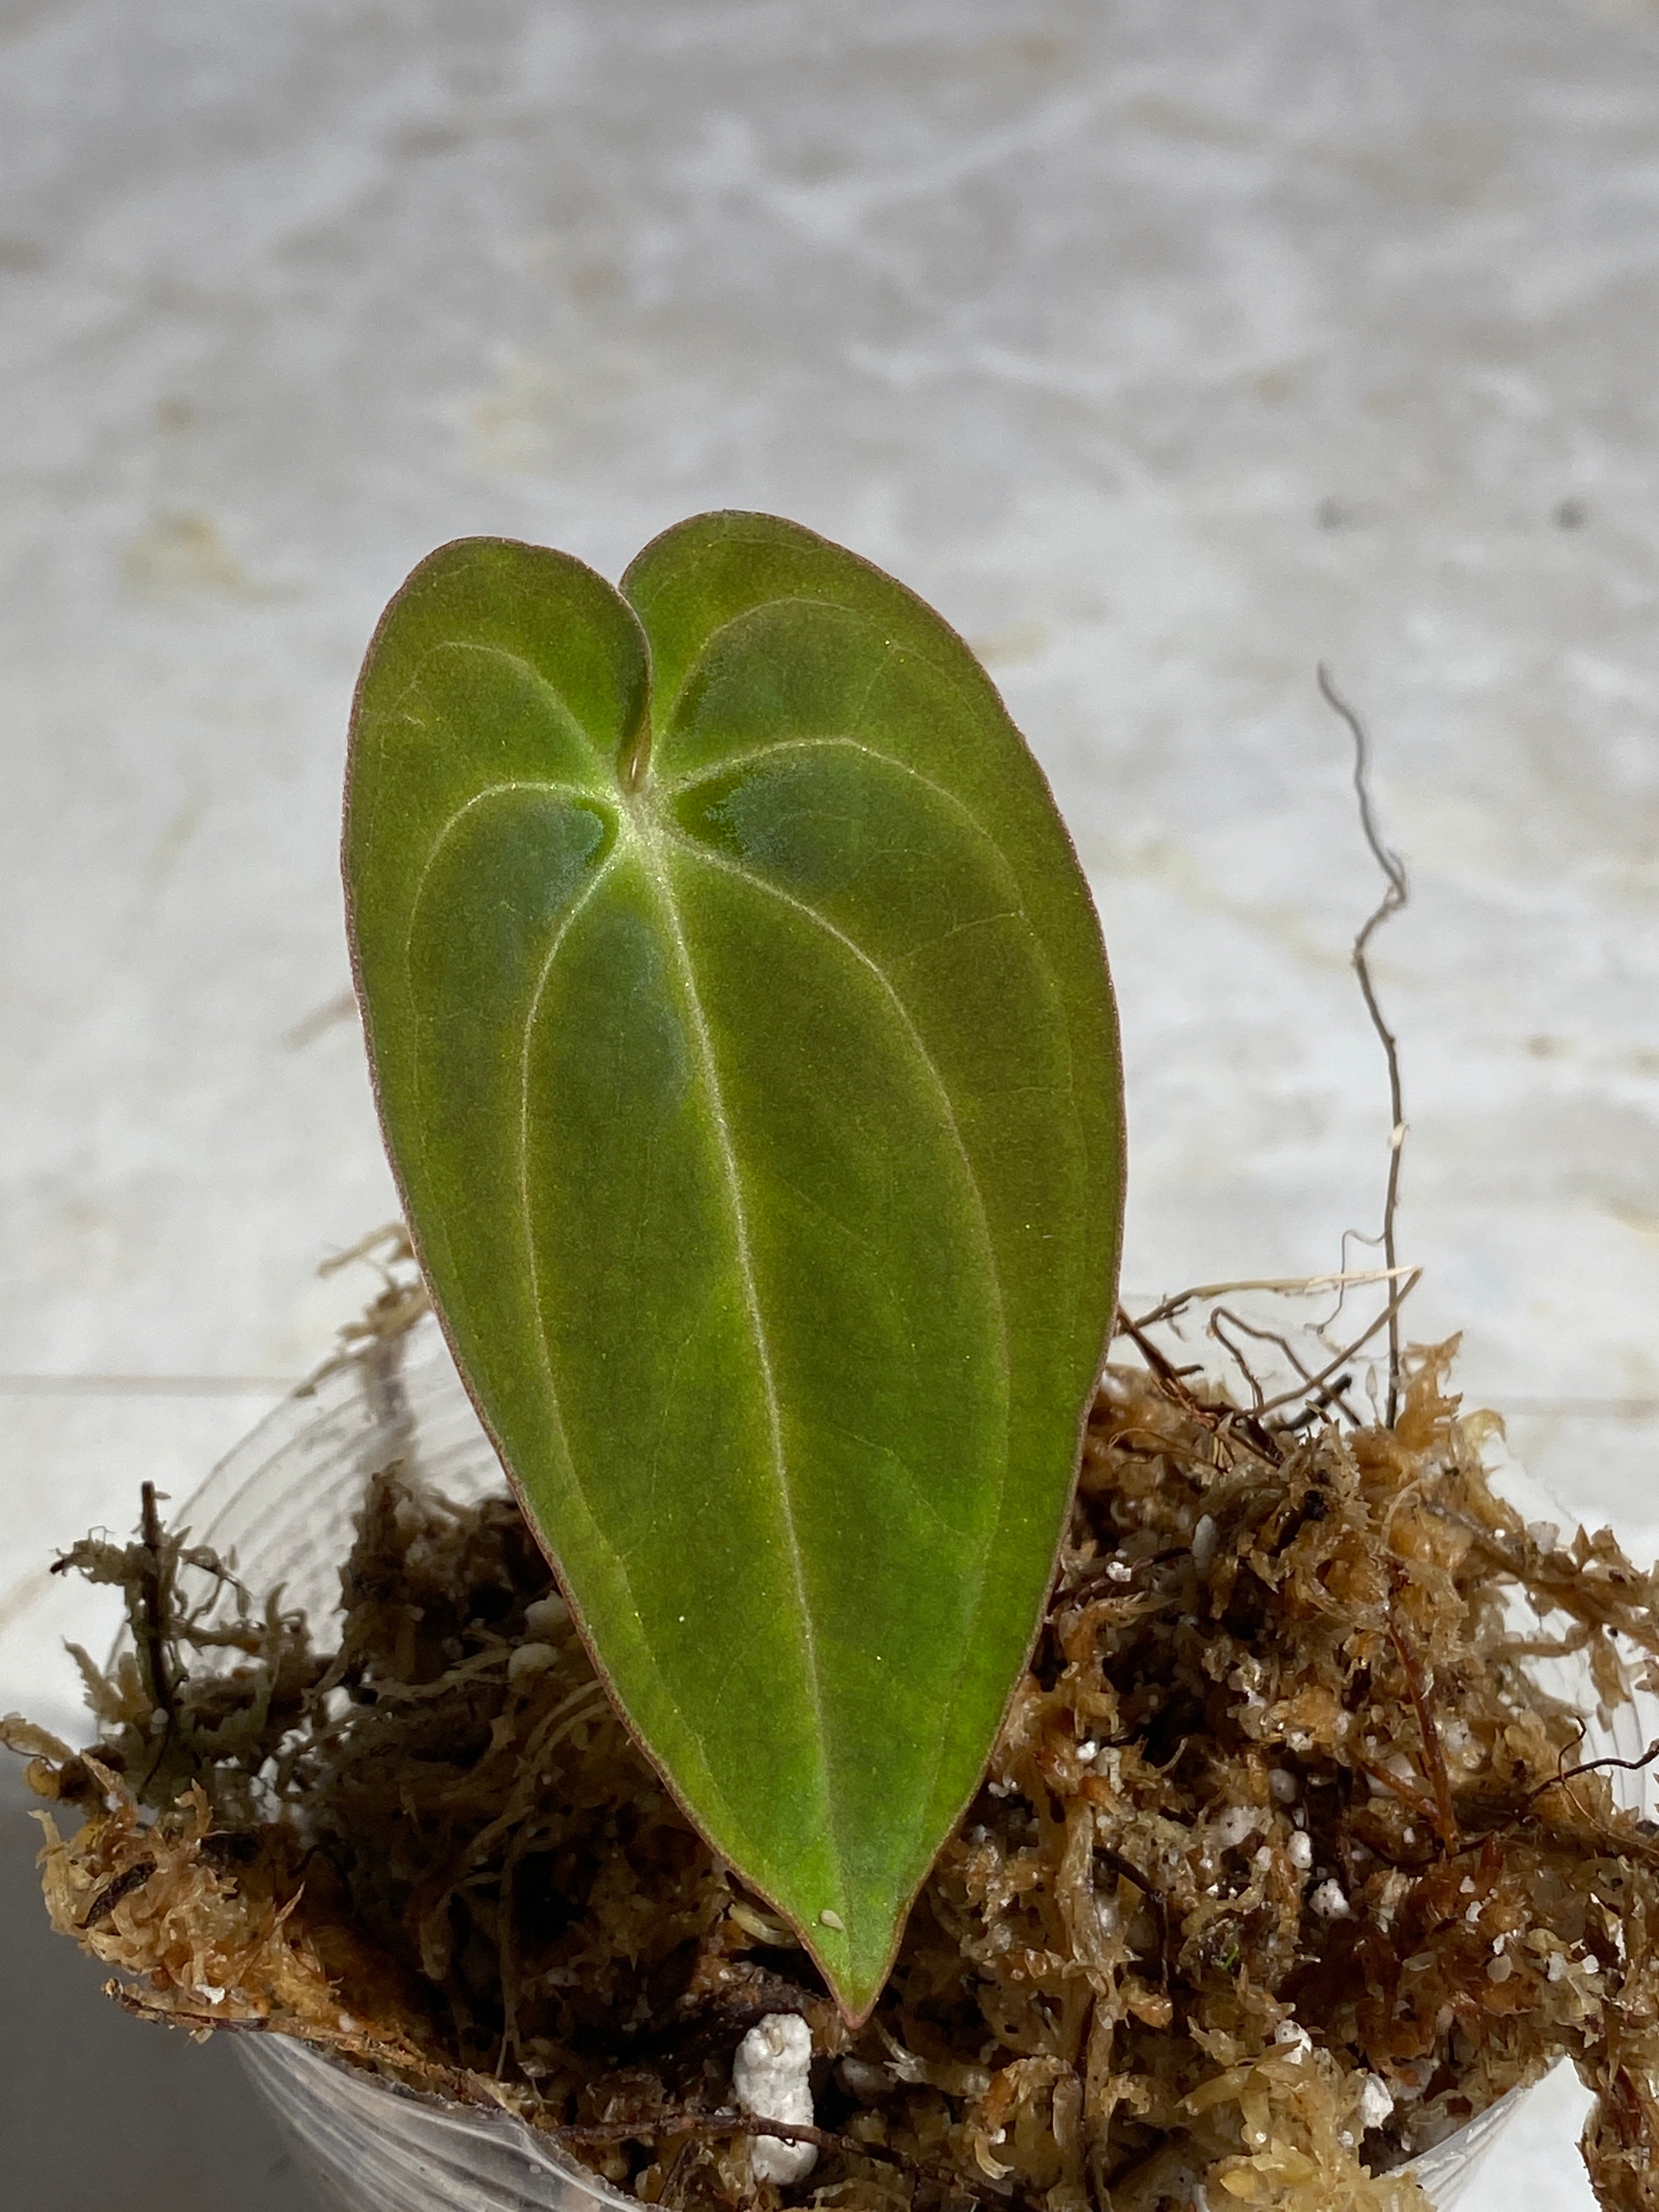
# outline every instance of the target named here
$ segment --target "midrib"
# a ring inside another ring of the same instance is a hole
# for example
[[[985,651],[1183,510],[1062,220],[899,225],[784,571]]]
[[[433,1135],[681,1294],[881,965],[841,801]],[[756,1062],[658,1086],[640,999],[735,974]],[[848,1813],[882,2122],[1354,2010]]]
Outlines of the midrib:
[[[630,810],[645,872],[656,892],[676,961],[708,1097],[712,1127],[728,1194],[740,1282],[757,1355],[783,1527],[795,1589],[811,1698],[822,1742],[824,1706],[814,1627],[791,1487],[775,1377],[759,1296],[738,1159],[709,1030],[674,896],[660,833],[648,815],[649,801]],[[826,1827],[833,1838],[833,1805],[825,1773]],[[847,1903],[837,1851],[838,1905]]]

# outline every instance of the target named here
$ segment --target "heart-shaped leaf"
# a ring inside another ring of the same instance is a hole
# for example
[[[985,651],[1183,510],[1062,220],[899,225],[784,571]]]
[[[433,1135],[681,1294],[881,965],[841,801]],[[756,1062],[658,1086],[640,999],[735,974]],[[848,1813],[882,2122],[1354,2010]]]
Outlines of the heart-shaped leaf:
[[[716,1847],[796,1927],[852,2017],[874,2002],[914,1893],[975,1786],[1044,1601],[1112,1305],[1121,1196],[1120,1074],[1109,986],[1088,893],[1041,775],[973,657],[937,616],[879,571],[804,530],[764,516],[716,514],[674,528],[645,550],[617,591],[568,556],[502,540],[460,541],[423,562],[391,605],[368,656],[355,716],[344,852],[353,945],[384,1127],[423,1266],[462,1370],[621,1708],[674,1791]]]

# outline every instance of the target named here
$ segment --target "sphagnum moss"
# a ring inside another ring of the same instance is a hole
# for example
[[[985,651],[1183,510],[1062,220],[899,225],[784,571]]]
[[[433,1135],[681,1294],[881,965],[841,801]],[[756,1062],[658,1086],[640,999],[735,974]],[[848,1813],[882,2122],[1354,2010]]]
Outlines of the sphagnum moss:
[[[777,2200],[753,2175],[729,2080],[736,2044],[763,2014],[798,2011],[814,2035],[821,2159],[793,2200],[859,2212],[976,2199],[1057,2212],[1146,2212],[1195,2200],[1305,2212],[1401,2212],[1423,2202],[1401,2163],[1564,2053],[1597,2094],[1584,2154],[1604,2207],[1651,2208],[1659,2152],[1659,1841],[1579,1759],[1580,1721],[1528,1673],[1540,1654],[1583,1652],[1601,1701],[1621,1702],[1659,1655],[1659,1589],[1602,1534],[1547,1543],[1496,1495],[1480,1466],[1489,1417],[1459,1418],[1444,1348],[1416,1355],[1395,1426],[1267,1428],[1214,1395],[1113,1369],[1093,1408],[1072,1530],[1037,1651],[1007,1714],[983,1788],[926,1886],[877,2014],[850,2031],[787,1928],[714,1860],[616,1718],[517,1508],[504,1498],[459,1509],[387,1468],[370,1486],[344,1577],[338,1648],[315,1650],[304,1619],[240,1589],[214,1558],[152,1524],[131,1547],[83,1542],[69,1564],[125,1589],[135,1643],[111,1675],[87,1667],[100,1741],[79,1755],[18,1722],[5,1726],[39,1792],[85,1822],[65,1838],[46,1814],[46,1889],[54,1923],[117,1970],[125,2005],[194,2029],[276,2030],[446,2095],[509,2106],[644,2200],[698,2208]]]

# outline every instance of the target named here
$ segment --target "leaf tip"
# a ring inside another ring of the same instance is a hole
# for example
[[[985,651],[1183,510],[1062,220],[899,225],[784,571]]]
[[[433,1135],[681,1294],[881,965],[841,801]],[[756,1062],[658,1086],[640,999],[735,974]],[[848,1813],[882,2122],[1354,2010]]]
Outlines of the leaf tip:
[[[856,1899],[843,1899],[846,1914],[828,1906],[794,1925],[800,1941],[823,1976],[830,1996],[850,2028],[860,2027],[872,2013],[890,1976],[907,1916],[878,1910],[872,1917],[859,1911]]]

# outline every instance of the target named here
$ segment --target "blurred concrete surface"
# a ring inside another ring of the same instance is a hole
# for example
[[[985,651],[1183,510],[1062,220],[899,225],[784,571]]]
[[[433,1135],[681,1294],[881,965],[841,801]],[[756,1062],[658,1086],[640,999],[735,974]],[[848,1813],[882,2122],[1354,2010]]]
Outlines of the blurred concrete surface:
[[[1127,1280],[1137,1294],[1231,1276],[1320,1272],[1376,1216],[1389,1133],[1379,1060],[1347,971],[1348,940],[1376,890],[1354,818],[1345,742],[1312,689],[1322,657],[1372,722],[1382,821],[1413,867],[1413,903],[1379,945],[1378,975],[1404,1048],[1410,1121],[1402,1243],[1428,1266],[1413,1333],[1466,1332],[1464,1378],[1571,1510],[1659,1542],[1659,9],[1638,0],[0,0],[0,1701],[70,1726],[76,1689],[60,1639],[106,1640],[107,1613],[44,1566],[88,1524],[130,1525],[141,1477],[179,1495],[316,1358],[365,1288],[314,1268],[392,1211],[346,988],[335,855],[343,730],[354,670],[378,610],[414,560],[446,537],[494,529],[568,546],[612,574],[653,531],[700,507],[750,504],[793,514],[875,556],[930,597],[982,651],[1051,776],[1097,891],[1123,1005],[1133,1135]],[[33,2082],[21,2119],[58,2140],[79,2075],[9,2010]],[[1510,2181],[1585,2201],[1568,2148]]]

